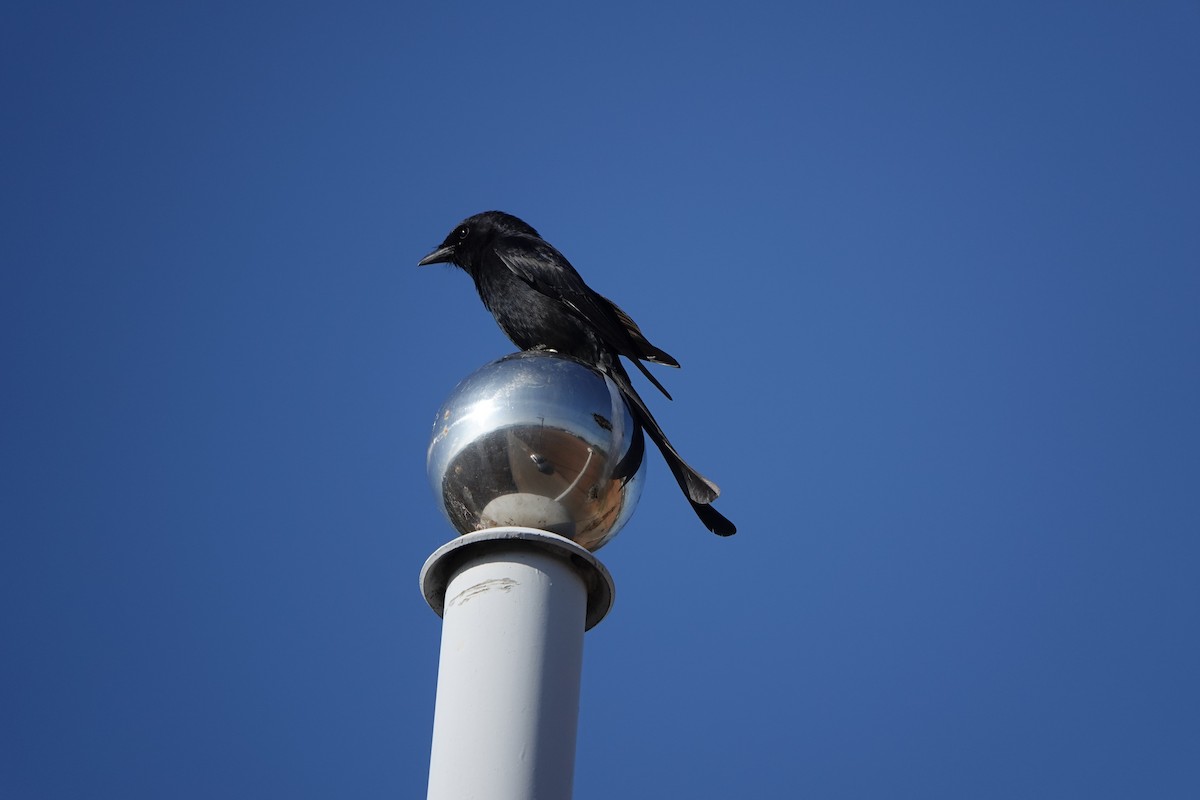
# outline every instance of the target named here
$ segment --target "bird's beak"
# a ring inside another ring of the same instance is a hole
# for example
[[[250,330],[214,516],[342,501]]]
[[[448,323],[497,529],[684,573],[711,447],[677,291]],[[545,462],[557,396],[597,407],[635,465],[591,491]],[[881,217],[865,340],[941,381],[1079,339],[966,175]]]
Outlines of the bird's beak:
[[[455,249],[453,245],[442,246],[427,255],[418,262],[417,266],[424,266],[437,263],[446,263],[451,262],[455,253]]]

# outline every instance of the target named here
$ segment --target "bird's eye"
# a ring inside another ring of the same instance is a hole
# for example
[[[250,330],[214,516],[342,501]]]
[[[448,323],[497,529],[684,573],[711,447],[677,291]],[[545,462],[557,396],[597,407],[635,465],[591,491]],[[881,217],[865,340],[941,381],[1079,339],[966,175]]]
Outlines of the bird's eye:
[[[466,226],[461,226],[457,231],[457,236],[460,241],[465,239],[469,232],[469,228]]]

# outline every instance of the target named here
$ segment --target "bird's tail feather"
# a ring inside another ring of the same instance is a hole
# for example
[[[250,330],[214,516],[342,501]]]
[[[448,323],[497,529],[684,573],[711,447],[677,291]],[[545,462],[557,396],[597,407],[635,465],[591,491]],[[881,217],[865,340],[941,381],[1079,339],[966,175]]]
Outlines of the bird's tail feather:
[[[734,535],[737,531],[736,526],[709,504],[700,504],[688,498],[693,510],[705,526],[712,532],[722,537]]]
[[[651,373],[640,360],[634,360],[633,363],[652,384],[660,390],[660,392],[670,400],[673,399],[669,392],[663,386]]]
[[[667,464],[681,488],[692,503],[706,505],[714,501],[720,495],[720,489],[716,484],[702,475],[684,461],[667,438],[641,397],[637,393],[623,368],[617,363],[611,371],[612,376],[631,405],[631,410],[638,421],[662,453]]]

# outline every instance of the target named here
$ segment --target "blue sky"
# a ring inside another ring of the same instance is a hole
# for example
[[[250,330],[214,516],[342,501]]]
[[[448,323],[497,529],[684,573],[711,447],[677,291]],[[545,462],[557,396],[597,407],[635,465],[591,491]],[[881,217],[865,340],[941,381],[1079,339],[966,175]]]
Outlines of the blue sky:
[[[1191,798],[1200,794],[1200,369],[1200,8],[1195,3],[821,4],[641,5],[473,4],[53,4],[9,2],[0,29],[4,120],[0,311],[0,794],[7,798],[423,797],[441,628],[416,588],[420,564],[451,535],[427,488],[423,461],[433,413],[461,377],[511,349],[458,270],[414,265],[463,216],[496,207],[526,218],[685,367],[660,373],[676,401],[645,395],[683,455],[724,488],[719,506],[741,533],[720,541],[697,524],[655,453],[638,514],[601,555],[618,583],[614,612],[587,636],[575,797]]]

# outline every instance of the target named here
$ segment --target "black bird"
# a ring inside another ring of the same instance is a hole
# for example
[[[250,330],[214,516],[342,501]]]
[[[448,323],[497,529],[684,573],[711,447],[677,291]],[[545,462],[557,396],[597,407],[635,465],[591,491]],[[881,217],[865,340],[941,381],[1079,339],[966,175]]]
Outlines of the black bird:
[[[725,537],[736,533],[735,525],[709,505],[718,497],[720,489],[686,463],[671,444],[631,382],[619,358],[624,355],[669,399],[670,395],[645,367],[643,361],[677,367],[678,361],[649,342],[634,321],[616,305],[587,286],[568,260],[525,222],[504,212],[489,211],[467,218],[448,235],[440,246],[419,261],[418,266],[451,262],[472,276],[482,302],[492,313],[503,332],[522,350],[550,350],[576,358],[610,376],[624,395],[637,421],[658,447],[696,514],[710,531]]]

